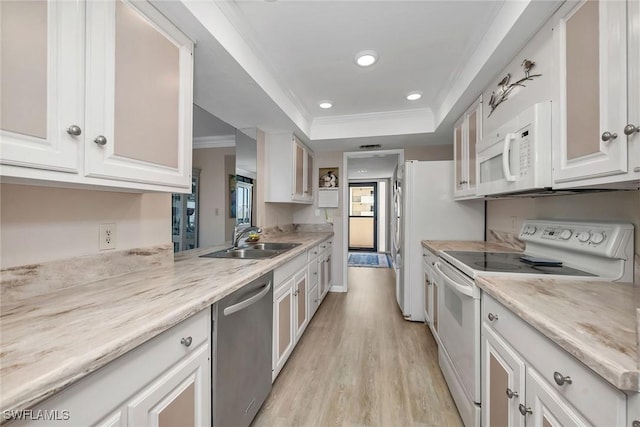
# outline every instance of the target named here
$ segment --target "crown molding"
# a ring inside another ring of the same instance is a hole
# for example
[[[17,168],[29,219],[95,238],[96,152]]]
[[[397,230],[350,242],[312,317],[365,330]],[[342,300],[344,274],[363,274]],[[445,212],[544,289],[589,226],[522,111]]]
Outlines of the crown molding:
[[[434,131],[434,114],[430,108],[423,108],[409,110],[367,113],[335,116],[318,117],[313,120],[311,128],[311,140],[350,138],[393,135],[402,134],[429,133]]]
[[[219,136],[193,137],[193,149],[215,148],[234,147],[236,144],[235,139],[235,135],[223,135]]]

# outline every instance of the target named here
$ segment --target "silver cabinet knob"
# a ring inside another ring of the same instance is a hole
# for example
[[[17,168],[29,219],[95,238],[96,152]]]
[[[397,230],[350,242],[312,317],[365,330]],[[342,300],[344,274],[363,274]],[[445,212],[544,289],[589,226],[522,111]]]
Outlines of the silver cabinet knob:
[[[81,135],[82,131],[80,127],[76,125],[72,125],[67,128],[67,133],[74,136],[77,136]]]
[[[509,399],[512,399],[514,397],[518,397],[518,393],[513,391],[509,388],[506,389],[506,394]]]
[[[192,343],[192,337],[190,336],[186,337],[183,337],[180,342],[182,344],[187,347],[189,347]]]
[[[640,420],[634,420],[632,424],[632,427],[640,427]]]
[[[556,371],[555,371],[553,376],[555,381],[557,385],[562,386],[565,384],[572,384],[572,379],[568,376],[564,376],[560,373]]]
[[[640,132],[640,126],[636,126],[632,124],[627,124],[624,129],[624,134],[628,136],[632,135],[632,134]],[[640,427],[640,423],[639,425],[636,427]]]
[[[498,319],[498,315],[492,314],[494,313],[489,313],[487,317],[488,317],[489,321],[494,321]]]
[[[611,132],[605,131],[601,136],[602,141],[604,142],[608,142],[617,138],[618,135],[615,133],[612,134]]]
[[[102,146],[106,145],[107,141],[106,137],[102,135],[98,135],[94,140],[95,143]]]
[[[524,404],[519,404],[518,408],[520,413],[524,416],[528,415],[526,414],[531,414],[532,412],[531,408],[526,407]]]

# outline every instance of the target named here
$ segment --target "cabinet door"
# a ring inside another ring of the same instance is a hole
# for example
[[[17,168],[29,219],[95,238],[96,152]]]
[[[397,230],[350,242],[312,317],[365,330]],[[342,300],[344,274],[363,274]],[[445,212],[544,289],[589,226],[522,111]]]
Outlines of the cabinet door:
[[[467,161],[468,165],[467,170],[467,188],[471,194],[475,194],[476,182],[476,146],[482,137],[482,103],[478,100],[467,115]]]
[[[432,302],[431,279],[431,271],[425,264],[424,269],[424,303],[425,323],[429,325],[432,323],[431,317],[433,310]]]
[[[305,149],[294,136],[293,153],[293,186],[292,190],[293,194],[292,198],[295,200],[301,200],[305,198],[304,189],[305,171],[304,167],[305,157]]]
[[[557,32],[560,60],[561,88],[560,107],[561,123],[560,140],[555,153],[557,160],[554,170],[554,182],[559,183],[627,172],[627,144],[623,130],[626,124],[627,112],[627,50],[626,1],[587,0],[581,2],[559,19]]]
[[[308,293],[308,281],[306,271],[306,270],[297,274],[295,280],[295,292],[294,290],[295,302],[295,342],[297,342],[304,331],[308,322],[308,303],[307,299]]]
[[[459,195],[465,188],[465,184],[464,180],[465,174],[465,163],[463,145],[463,141],[464,115],[454,127],[454,161],[455,165],[454,170],[454,195]]]
[[[305,189],[304,193],[307,199],[313,199],[313,186],[314,182],[313,177],[314,159],[313,154],[310,150],[305,150],[306,154],[305,171],[306,171],[305,180]]]
[[[210,393],[205,378],[210,375],[209,364],[209,347],[204,345],[194,351],[148,386],[128,403],[128,425],[132,426],[153,425],[160,427],[170,427],[179,425],[185,427],[206,425],[210,423]]]
[[[288,357],[293,348],[294,341],[293,316],[294,310],[293,277],[278,289],[274,295],[273,320],[274,327],[273,328],[273,378],[275,379]]]
[[[519,411],[519,404],[525,402],[525,365],[515,352],[508,347],[487,324],[483,324],[482,336],[483,354],[482,378],[483,386],[482,394],[483,408],[483,425],[490,426],[497,426],[524,427],[525,419]]]
[[[0,115],[0,164],[78,173],[81,156],[82,135],[71,135],[84,131],[83,72],[84,27],[83,23],[84,3],[79,1],[0,1]],[[12,175],[11,168],[2,167],[2,175]],[[77,126],[68,133],[70,126]]]
[[[635,179],[640,179],[640,131],[638,130],[640,127],[640,2],[636,1],[628,1],[628,8],[628,81],[629,85],[628,110],[628,117],[627,124],[633,126],[633,129],[629,126],[625,135],[629,145],[629,171],[635,173]],[[631,131],[635,128],[635,132]]]
[[[527,411],[526,420],[527,427],[560,427],[583,426],[591,425],[583,419],[564,399],[555,392],[535,370],[528,368],[526,378],[527,402],[522,411]]]
[[[85,155],[86,172],[88,176],[171,186],[189,192],[191,188],[192,88],[192,43],[149,3],[117,0],[110,2],[87,2],[86,144]]]
[[[436,339],[439,340],[438,332],[439,330],[439,287],[438,282],[434,280],[432,283],[433,301],[433,305],[432,322],[430,326],[432,326],[432,331]]]

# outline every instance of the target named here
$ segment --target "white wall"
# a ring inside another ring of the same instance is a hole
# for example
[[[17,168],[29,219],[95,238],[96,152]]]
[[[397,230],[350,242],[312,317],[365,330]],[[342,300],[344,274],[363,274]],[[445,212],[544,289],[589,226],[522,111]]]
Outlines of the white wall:
[[[635,236],[635,251],[638,255],[640,248],[640,190],[634,191],[620,191],[571,195],[553,196],[534,198],[491,200],[487,202],[487,231],[494,230],[513,233],[519,231],[525,219],[557,219],[580,220],[614,220],[634,223],[636,229]],[[515,216],[515,231],[511,226]]]
[[[405,160],[433,161],[444,160],[453,160],[453,147],[452,143],[453,137],[453,130],[451,136],[451,143],[444,145],[435,145],[404,147],[405,156]]]
[[[98,246],[99,224],[116,223],[116,250],[139,248],[171,243],[171,194],[149,193],[143,194],[55,188],[8,184],[0,184],[0,265],[3,268],[44,262],[100,253]]]
[[[193,168],[200,168],[199,213],[199,247],[206,247],[221,244],[228,240],[227,234],[229,210],[228,203],[229,197],[228,192],[228,177],[225,165],[225,157],[235,157],[235,147],[217,148],[198,149],[193,151]]]

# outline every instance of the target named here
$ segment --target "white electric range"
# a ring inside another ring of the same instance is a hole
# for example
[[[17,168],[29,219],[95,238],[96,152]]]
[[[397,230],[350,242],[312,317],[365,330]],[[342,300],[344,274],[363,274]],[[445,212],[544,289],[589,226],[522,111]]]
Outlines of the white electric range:
[[[480,426],[481,410],[480,357],[480,290],[473,280],[479,275],[526,275],[530,277],[544,277],[633,282],[634,236],[634,226],[628,223],[526,220],[518,237],[527,244],[524,253],[448,251],[442,251],[435,267],[439,287],[438,298],[439,325],[438,334],[441,344],[439,348],[439,364],[466,427]]]

